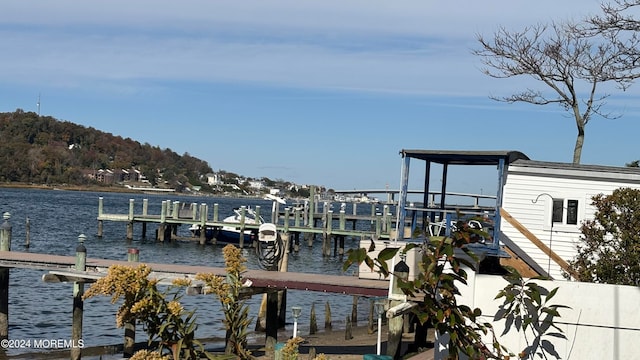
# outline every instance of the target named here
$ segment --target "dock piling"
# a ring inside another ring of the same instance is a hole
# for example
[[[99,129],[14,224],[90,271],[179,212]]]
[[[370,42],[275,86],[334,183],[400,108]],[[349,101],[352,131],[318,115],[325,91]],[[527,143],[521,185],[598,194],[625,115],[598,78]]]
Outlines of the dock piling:
[[[83,301],[82,297],[84,292],[84,283],[75,281],[74,283],[73,298],[73,315],[71,336],[72,344],[70,351],[70,358],[73,360],[79,360],[81,357],[81,349],[83,317]],[[78,236],[79,244],[76,249],[76,262],[75,267],[77,271],[86,271],[86,258],[87,252],[84,243],[86,237],[83,233]]]
[[[26,218],[25,229],[25,247],[28,248],[30,247],[30,221],[29,217]]]
[[[130,322],[124,323],[124,336],[123,355],[125,358],[129,358],[133,356],[134,350],[135,340],[136,324],[135,319]],[[139,249],[135,248],[129,248],[127,254],[127,258],[128,262],[139,262]]]
[[[0,270],[0,340],[8,339],[9,317],[9,268],[3,267]],[[7,211],[3,215],[4,222],[0,227],[0,251],[10,251],[11,236],[12,232],[12,227],[9,221],[11,215]]]
[[[403,315],[398,315],[388,320],[388,330],[387,355],[391,356],[395,359],[399,359],[402,343],[402,336],[404,325]],[[392,279],[391,292],[389,306],[390,308],[398,305],[407,300],[406,297],[398,285],[398,279],[408,280],[409,272],[409,268],[405,261],[404,256],[401,254],[401,261],[394,266]]]
[[[103,204],[104,200],[103,197],[99,197],[98,200],[98,223],[97,236],[102,239],[103,233],[103,220],[100,220],[103,214]]]

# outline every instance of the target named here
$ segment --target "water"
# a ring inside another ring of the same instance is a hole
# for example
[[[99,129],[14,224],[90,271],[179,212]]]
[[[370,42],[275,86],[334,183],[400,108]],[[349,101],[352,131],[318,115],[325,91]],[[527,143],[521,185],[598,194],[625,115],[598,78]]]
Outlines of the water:
[[[99,197],[104,197],[104,213],[128,214],[129,199],[134,199],[137,213],[141,213],[143,199],[148,199],[148,214],[160,214],[162,200],[205,203],[212,209],[214,203],[219,204],[220,218],[230,215],[233,208],[244,205],[261,206],[261,212],[268,220],[271,210],[271,202],[259,199],[245,199],[131,194],[21,189],[0,189],[0,212],[11,212],[12,236],[12,250],[61,255],[74,255],[80,233],[88,236],[85,243],[88,257],[122,260],[127,260],[127,249],[134,247],[140,249],[140,262],[170,263],[192,265],[224,266],[221,245],[200,245],[195,241],[171,242],[160,243],[154,240],[155,227],[150,224],[147,228],[148,239],[142,239],[142,225],[134,225],[134,240],[125,240],[126,224],[121,222],[104,222],[102,239],[96,236],[98,204]],[[37,340],[50,339],[71,340],[72,300],[73,288],[71,284],[42,282],[43,270],[12,269],[10,274],[9,339]],[[86,347],[121,345],[124,331],[115,326],[116,304],[111,304],[108,297],[94,297],[84,302],[83,340]],[[310,306],[314,303],[319,325],[323,322],[326,301],[330,303],[334,328],[344,327],[345,318],[351,314],[352,297],[344,295],[288,290],[287,307],[298,306],[304,309],[298,323],[301,335],[308,330]],[[342,274],[343,256],[322,257],[320,243],[317,239],[311,249],[302,240],[299,253],[291,254],[289,260],[289,271],[334,274]],[[197,309],[198,321],[197,337],[223,337],[222,312],[214,296],[183,296],[184,307],[188,310]],[[258,269],[260,265],[253,249],[244,249],[248,269]],[[360,298],[358,317],[364,325],[369,312],[369,299]],[[255,296],[249,300],[250,315],[255,319],[262,296]],[[30,221],[30,248],[24,248],[26,221]],[[346,239],[345,249],[358,247],[358,239]],[[36,350],[30,348],[8,350],[10,356]],[[140,326],[137,330],[137,341],[146,341],[146,334]],[[362,214],[370,214],[372,208],[361,205],[357,211]],[[188,226],[181,226],[177,235],[189,236]],[[345,275],[352,275],[356,269],[350,269]]]

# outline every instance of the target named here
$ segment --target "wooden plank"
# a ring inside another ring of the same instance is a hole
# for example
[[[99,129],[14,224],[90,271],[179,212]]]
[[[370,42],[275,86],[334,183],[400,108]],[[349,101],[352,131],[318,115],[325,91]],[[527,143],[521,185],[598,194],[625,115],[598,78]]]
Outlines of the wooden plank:
[[[564,270],[568,273],[573,277],[577,279],[578,277],[574,271],[570,269],[569,264],[547,246],[509,213],[504,209],[500,207],[500,213],[503,220],[504,218],[508,222],[549,257]]]
[[[500,264],[504,266],[509,266],[514,268],[524,277],[530,278],[542,275],[537,272],[516,254],[510,248],[505,246],[503,249],[510,255],[510,258],[500,258]]]
[[[251,282],[251,287],[273,289],[289,289],[336,293],[369,296],[386,296],[388,289],[388,280],[382,280],[360,279],[354,276],[283,272],[258,270],[247,270],[243,276]],[[86,263],[87,271],[83,272],[74,270],[75,262],[75,257],[33,253],[17,252],[0,252],[0,267],[31,268],[51,271],[52,276],[59,276],[60,280],[66,278],[75,280],[80,279],[96,279],[106,275],[106,269],[110,266],[116,264],[124,266],[138,266],[130,262],[106,259],[87,258]],[[166,282],[170,282],[176,278],[193,278],[196,273],[212,273],[218,275],[225,275],[225,269],[217,267],[151,263],[146,263],[153,271],[151,275]],[[52,277],[46,278],[53,281]]]

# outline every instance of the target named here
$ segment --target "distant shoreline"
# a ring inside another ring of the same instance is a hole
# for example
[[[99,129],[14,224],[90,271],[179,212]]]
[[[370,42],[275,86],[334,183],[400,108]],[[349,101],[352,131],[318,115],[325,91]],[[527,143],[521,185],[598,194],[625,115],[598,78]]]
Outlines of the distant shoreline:
[[[128,193],[133,194],[147,194],[152,193],[143,190],[129,189],[125,187],[113,186],[77,185],[68,185],[62,184],[53,185],[12,182],[0,182],[0,188],[30,189],[55,191],[58,190],[72,191],[91,192]],[[261,198],[261,196],[252,196],[237,194],[223,194],[201,193],[195,193],[173,192],[166,193],[162,192],[157,192],[157,194],[168,194],[176,196],[193,196],[230,198]]]
[[[0,182],[0,188],[34,189],[49,190],[60,190],[77,191],[100,192],[107,192],[130,193],[140,193],[140,191],[133,190],[122,187],[108,187],[85,185],[71,185],[59,184],[55,185],[37,184],[24,183],[12,182]]]

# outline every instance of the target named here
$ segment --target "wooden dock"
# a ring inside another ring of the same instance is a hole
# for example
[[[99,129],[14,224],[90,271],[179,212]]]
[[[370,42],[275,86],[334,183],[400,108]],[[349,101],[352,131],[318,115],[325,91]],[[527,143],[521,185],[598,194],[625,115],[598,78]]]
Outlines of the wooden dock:
[[[71,344],[78,344],[82,338],[82,327],[84,307],[83,302],[84,284],[92,283],[108,274],[108,268],[113,265],[135,266],[138,257],[124,261],[105,259],[87,258],[84,243],[85,236],[81,234],[75,256],[66,256],[21,252],[11,252],[7,246],[0,248],[0,338],[9,339],[9,303],[8,299],[9,287],[9,272],[11,268],[21,268],[47,271],[43,276],[43,281],[53,283],[66,283],[73,284],[73,307]],[[243,275],[246,287],[245,296],[266,293],[266,317],[265,342],[273,347],[277,340],[279,320],[284,314],[279,306],[279,294],[284,290],[297,290],[380,297],[386,297],[389,285],[388,281],[362,279],[352,276],[348,276],[256,270],[247,270]],[[218,267],[197,266],[151,263],[144,263],[153,270],[149,276],[158,279],[161,284],[170,285],[176,278],[193,280],[186,292],[191,295],[201,294],[204,284],[195,279],[197,273],[210,273],[225,277],[226,269]],[[135,330],[125,329],[125,354],[132,354],[135,341]],[[71,346],[69,355],[72,360],[81,359],[83,346]],[[0,232],[0,242],[5,245],[6,232]],[[137,254],[137,249],[130,249],[129,255]]]
[[[383,239],[388,239],[392,233],[394,217],[389,214],[388,205],[384,205],[383,212],[376,211],[376,204],[371,205],[371,215],[358,215],[354,205],[352,214],[348,214],[342,209],[335,214],[326,203],[321,212],[317,203],[311,202],[307,207],[286,207],[281,211],[279,207],[274,206],[275,211],[271,212],[271,222],[275,224],[279,232],[291,234],[291,240],[299,243],[299,238],[301,234],[312,240],[315,235],[321,235],[323,239],[323,255],[330,255],[331,249],[330,243],[333,238],[336,242],[335,248],[344,249],[344,239],[348,237],[360,239],[372,238]],[[259,225],[244,221],[245,217],[241,216],[241,222],[226,222],[220,218],[218,204],[213,204],[212,210],[208,204],[186,203],[175,201],[163,200],[160,213],[152,214],[148,211],[149,206],[147,198],[143,200],[141,212],[136,213],[136,203],[130,198],[128,212],[121,214],[110,214],[104,212],[104,199],[100,196],[98,206],[98,236],[103,236],[103,221],[126,223],[126,239],[133,239],[133,228],[135,223],[142,224],[142,236],[147,237],[147,224],[158,224],[157,241],[163,241],[177,238],[177,227],[181,225],[198,226],[202,229],[210,228],[217,229],[224,227],[234,227],[242,233],[250,231],[257,235]],[[191,238],[203,244],[207,241],[205,232],[201,231],[199,237]],[[357,222],[367,222],[369,230],[358,230]],[[258,206],[253,210],[259,219],[261,215],[262,209]],[[247,238],[247,245],[241,237],[239,246],[251,245]],[[243,214],[248,211],[245,207],[238,209]]]
[[[313,291],[366,296],[386,296],[388,291],[388,281],[361,279],[355,276],[349,276],[257,270],[248,270],[243,276],[252,282],[251,287],[256,289],[255,293],[264,292],[270,290],[283,290],[287,289]],[[9,251],[0,251],[0,267],[9,268],[25,268],[49,271],[49,276],[45,275],[47,280],[51,280],[55,277],[59,277],[61,282],[81,282],[90,283],[106,275],[108,267],[115,264],[131,266],[132,262],[106,259],[86,258],[86,271],[75,271],[76,257]],[[146,263],[153,271],[152,276],[169,281],[176,278],[194,278],[196,273],[212,273],[218,275],[225,275],[225,269],[220,267],[197,266],[153,263]]]

